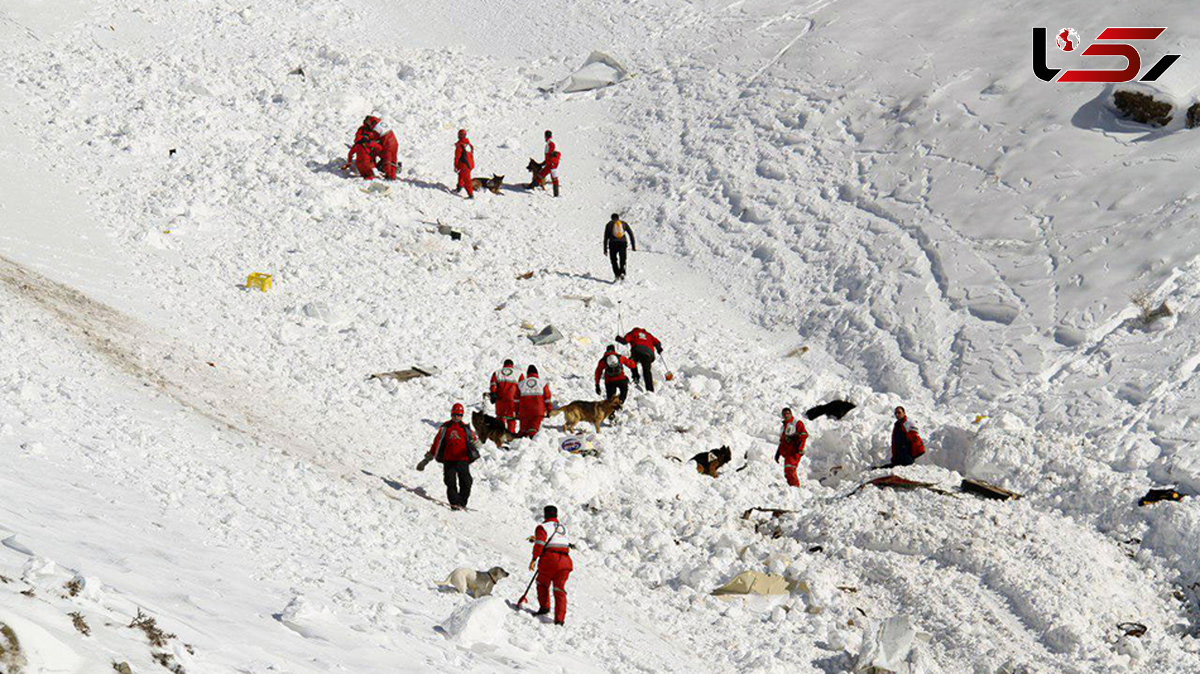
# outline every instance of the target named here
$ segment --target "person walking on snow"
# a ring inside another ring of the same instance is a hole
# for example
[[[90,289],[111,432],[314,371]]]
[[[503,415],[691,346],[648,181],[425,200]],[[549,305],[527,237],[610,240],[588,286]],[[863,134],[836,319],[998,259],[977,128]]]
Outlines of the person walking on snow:
[[[516,372],[512,359],[506,359],[501,369],[492,374],[490,384],[488,398],[495,407],[496,416],[504,423],[509,432],[516,433],[517,429],[517,407],[519,392],[520,375]]]
[[[924,454],[926,450],[916,426],[907,416],[905,410],[902,406],[897,406],[894,411],[896,421],[893,426],[891,439],[892,453],[891,466],[907,466],[913,464],[917,458]]]
[[[782,456],[784,460],[784,473],[787,484],[793,487],[799,487],[800,485],[797,473],[798,466],[803,456],[808,434],[802,421],[798,418],[793,417],[791,408],[784,407],[782,411],[782,428],[778,448],[774,458],[777,463]]]
[[[532,437],[540,430],[540,426],[549,410],[553,409],[551,393],[548,385],[543,385],[539,377],[537,368],[533,365],[528,365],[526,376],[523,376],[519,384],[518,408],[517,412],[520,423],[519,436]]]
[[[565,585],[573,568],[566,528],[558,520],[557,508],[552,505],[546,505],[543,512],[543,523],[537,527],[533,539],[534,543],[529,570],[537,569],[537,592],[539,608],[535,615],[545,615],[550,612],[551,602],[550,594],[552,588],[554,595],[554,624],[564,625],[567,606],[567,594]]]
[[[457,186],[454,192],[458,193],[462,188],[466,190],[468,199],[473,199],[473,190],[471,172],[475,166],[473,154],[473,147],[467,136],[466,129],[459,129],[458,134],[458,139],[455,145],[454,168],[458,178]]]
[[[550,177],[552,182],[554,198],[560,196],[560,185],[556,170],[560,163],[561,155],[557,150],[550,130],[546,130],[544,134],[545,139],[544,158],[541,169],[534,183],[530,185],[530,189],[534,188],[538,185],[544,185],[545,178]]]
[[[625,335],[616,337],[616,341],[630,346],[632,358],[642,370],[646,391],[653,392],[654,388],[651,366],[655,359],[655,354],[661,354],[663,350],[660,341],[650,333],[639,327],[635,327]]]
[[[470,470],[470,463],[479,458],[479,441],[473,429],[463,422],[464,406],[460,403],[455,403],[452,407],[450,420],[441,425],[428,452],[417,466],[418,470],[422,470],[432,458],[442,464],[444,481],[447,491],[447,500],[452,510],[466,510],[473,482]]]
[[[616,280],[624,279],[626,272],[626,251],[627,247],[636,252],[636,245],[633,232],[629,225],[621,220],[619,214],[613,213],[605,228],[603,247],[605,254],[609,256],[613,272]]]
[[[638,373],[637,364],[628,358],[617,353],[615,345],[609,345],[604,355],[599,361],[595,370],[595,394],[600,395],[600,378],[603,373],[605,388],[605,399],[612,399],[615,393],[623,404],[628,394],[629,381],[625,373],[626,368],[632,371],[634,382],[638,381]]]

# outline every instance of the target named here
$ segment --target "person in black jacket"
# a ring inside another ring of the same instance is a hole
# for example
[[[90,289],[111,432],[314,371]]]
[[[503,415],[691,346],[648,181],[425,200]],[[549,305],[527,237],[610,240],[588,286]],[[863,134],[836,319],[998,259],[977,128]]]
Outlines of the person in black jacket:
[[[628,224],[622,221],[618,213],[612,213],[610,221],[605,225],[604,244],[604,252],[609,256],[616,281],[624,278],[626,273],[626,253],[627,247],[636,252],[636,245],[633,231]]]

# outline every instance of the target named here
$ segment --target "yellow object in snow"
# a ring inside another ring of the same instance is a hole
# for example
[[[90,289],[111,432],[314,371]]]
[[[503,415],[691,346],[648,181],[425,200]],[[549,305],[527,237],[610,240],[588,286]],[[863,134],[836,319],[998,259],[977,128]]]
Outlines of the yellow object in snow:
[[[247,277],[246,284],[246,288],[251,289],[257,288],[264,293],[273,286],[273,275],[257,272],[251,274]]]
[[[979,414],[975,417],[975,418],[973,423],[978,424],[985,420],[989,418],[987,415]]]

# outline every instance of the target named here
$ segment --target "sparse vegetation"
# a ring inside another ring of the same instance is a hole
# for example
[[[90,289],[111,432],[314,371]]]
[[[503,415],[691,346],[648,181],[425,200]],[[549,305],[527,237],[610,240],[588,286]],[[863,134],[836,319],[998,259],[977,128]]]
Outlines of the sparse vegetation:
[[[1124,117],[1138,123],[1160,126],[1166,126],[1171,120],[1173,107],[1170,103],[1159,101],[1146,94],[1129,91],[1116,91],[1114,95],[1114,104]]]
[[[160,665],[165,668],[173,674],[187,674],[181,664],[176,662],[171,654],[163,652],[157,652],[152,654],[153,659]]]
[[[83,615],[77,611],[69,614],[72,619],[73,626],[81,633],[85,636],[90,636],[90,627],[86,622]]]
[[[1189,108],[1188,107],[1186,120],[1187,128],[1195,128],[1200,127],[1200,102],[1193,103]]]
[[[35,593],[32,587],[25,590],[19,593],[27,597],[32,598],[35,596]]]
[[[19,641],[13,630],[6,624],[0,622],[0,669],[7,674],[21,674],[24,670],[26,659],[21,649]]]
[[[176,638],[175,634],[163,632],[157,625],[153,617],[145,615],[139,608],[135,617],[127,627],[135,629],[139,629],[143,631],[147,637],[151,645],[158,648],[166,647],[170,639]]]
[[[112,665],[113,670],[120,674],[132,674],[132,670],[129,664],[125,662],[113,662]]]
[[[73,578],[64,585],[68,597],[76,597],[82,590],[83,586],[82,581],[78,578]]]
[[[1150,325],[1157,320],[1161,318],[1173,315],[1172,311],[1165,300],[1156,304],[1154,295],[1148,291],[1140,291],[1131,297],[1132,302],[1141,312],[1140,318],[1144,325]]]
[[[11,582],[10,578],[1,574],[0,575],[0,583],[7,584]]]

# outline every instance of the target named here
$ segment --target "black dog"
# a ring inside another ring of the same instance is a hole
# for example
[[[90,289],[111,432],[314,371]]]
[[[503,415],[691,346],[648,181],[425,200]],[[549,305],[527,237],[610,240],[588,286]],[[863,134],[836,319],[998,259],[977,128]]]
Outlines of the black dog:
[[[727,445],[720,448],[697,454],[690,459],[696,463],[697,472],[716,478],[720,469],[732,460],[732,454],[731,450]]]
[[[847,413],[855,408],[856,404],[843,400],[836,400],[816,406],[805,411],[805,417],[811,421],[822,416],[828,416],[840,421]]]

